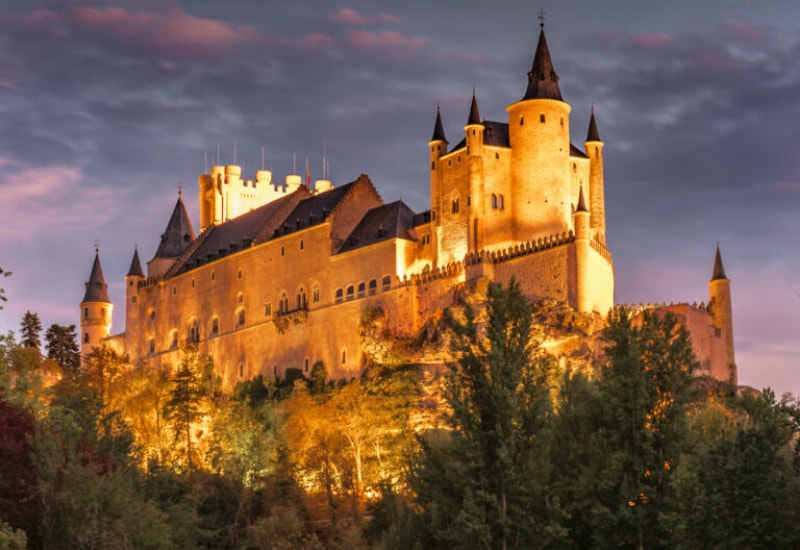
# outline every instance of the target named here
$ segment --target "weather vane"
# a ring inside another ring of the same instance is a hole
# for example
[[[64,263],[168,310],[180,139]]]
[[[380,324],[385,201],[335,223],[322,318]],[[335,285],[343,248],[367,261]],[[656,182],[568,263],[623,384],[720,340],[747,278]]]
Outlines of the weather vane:
[[[538,13],[538,17],[540,20],[540,28],[544,28],[545,19],[546,17],[546,13],[544,9],[542,9],[544,8],[540,9]]]

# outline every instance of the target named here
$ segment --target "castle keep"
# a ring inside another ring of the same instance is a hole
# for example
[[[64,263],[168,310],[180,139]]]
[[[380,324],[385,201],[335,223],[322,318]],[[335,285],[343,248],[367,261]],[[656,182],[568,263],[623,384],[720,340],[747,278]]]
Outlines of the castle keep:
[[[308,372],[314,363],[322,360],[331,379],[359,375],[364,361],[358,329],[364,311],[378,306],[385,312],[389,329],[400,335],[413,335],[451,303],[459,286],[484,280],[506,283],[515,276],[529,297],[554,299],[601,321],[614,305],[614,270],[606,239],[602,142],[593,111],[585,140],[577,145],[570,138],[570,105],[563,100],[545,36],[541,31],[523,98],[507,107],[508,121],[482,120],[474,92],[460,139],[451,147],[438,110],[429,147],[430,209],[417,214],[401,201],[386,203],[366,175],[338,187],[325,180],[316,181],[313,190],[294,174],[278,185],[267,170],[256,171],[255,179],[243,179],[240,166],[216,166],[199,178],[200,233],[196,236],[180,195],[146,274],[136,250],[126,277],[125,332],[111,336],[111,305],[97,255],[80,309],[82,353],[105,341],[134,361],[146,360],[151,364],[176,364],[183,343],[195,343],[215,360],[215,367],[227,385],[260,374],[279,377],[289,367]],[[708,372],[720,378],[735,377],[729,286],[718,253],[710,307],[672,306],[692,332],[696,350]]]

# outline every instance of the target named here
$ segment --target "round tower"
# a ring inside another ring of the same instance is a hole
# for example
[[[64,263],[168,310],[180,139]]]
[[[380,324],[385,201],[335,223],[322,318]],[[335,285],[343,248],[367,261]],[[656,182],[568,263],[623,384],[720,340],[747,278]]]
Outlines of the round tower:
[[[593,108],[592,106],[590,122],[585,143],[585,151],[590,160],[589,192],[590,196],[591,227],[599,241],[605,245],[605,235],[606,231],[604,205],[604,190],[603,143],[599,135]]]
[[[138,326],[139,316],[138,292],[140,283],[145,282],[145,277],[138,253],[138,247],[136,247],[134,253],[129,270],[125,278],[126,297],[125,312],[125,318],[126,322],[125,326],[126,334],[131,334],[134,329]]]
[[[545,36],[542,28],[531,69],[528,74],[528,85],[525,96],[519,101],[507,107],[509,118],[509,139],[511,148],[512,212],[514,217],[515,239],[523,241],[529,240],[536,235],[560,234],[572,228],[569,163],[570,148],[569,131],[569,114],[572,108],[563,101],[558,84],[558,77],[554,70]]]
[[[486,205],[484,185],[483,140],[485,127],[481,121],[474,89],[468,120],[465,128],[468,163],[469,194],[470,200],[468,204],[469,213],[468,232],[468,250],[476,252],[482,248],[481,230],[480,224]]]
[[[592,283],[590,275],[590,265],[591,215],[585,204],[582,185],[579,194],[578,204],[574,213],[576,264],[576,309],[582,313],[591,313],[592,309]]]
[[[447,153],[448,144],[443,127],[439,106],[437,104],[437,111],[433,134],[429,142],[430,156],[430,190],[431,220],[433,228],[441,228],[442,214],[442,188],[443,168],[439,161],[440,157]],[[438,262],[439,240],[439,232],[434,230],[431,234],[434,241],[432,245],[436,255],[435,262]]]
[[[84,297],[80,305],[81,351],[81,356],[85,357],[93,348],[100,345],[102,340],[110,335],[112,318],[112,310],[113,306],[109,299],[107,291],[108,286],[105,282],[99,258],[99,250],[96,248],[96,254],[88,282],[84,284],[86,288]]]
[[[716,253],[712,277],[709,283],[710,298],[709,305],[714,325],[723,331],[726,353],[726,361],[729,369],[728,376],[730,381],[735,384],[739,383],[734,353],[732,309],[730,281],[726,276],[720,253],[719,244],[717,244]]]

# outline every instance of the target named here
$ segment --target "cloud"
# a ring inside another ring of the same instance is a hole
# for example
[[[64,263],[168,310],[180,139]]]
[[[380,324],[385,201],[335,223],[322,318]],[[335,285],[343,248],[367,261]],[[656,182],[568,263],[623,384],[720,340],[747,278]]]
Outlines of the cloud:
[[[454,59],[464,61],[469,63],[484,64],[489,62],[489,58],[483,55],[454,53],[448,52],[437,52],[433,57],[438,60],[447,60]]]
[[[399,18],[393,15],[385,13],[372,16],[367,16],[360,14],[354,10],[349,8],[342,8],[335,14],[331,16],[332,20],[343,23],[355,25],[362,25],[380,22],[398,22]]]
[[[414,51],[424,46],[428,43],[427,39],[419,37],[409,37],[396,32],[384,31],[376,33],[372,33],[358,30],[359,31],[348,31],[346,41],[346,45],[356,50],[365,51],[376,51],[388,54],[397,59],[406,59],[413,55]]]
[[[666,46],[671,42],[671,38],[663,34],[636,34],[630,37],[629,42],[631,45],[644,48],[660,48]]]
[[[732,37],[741,42],[754,43],[762,41],[764,37],[762,29],[753,25],[723,25],[719,29],[727,35]]]
[[[36,242],[38,239],[67,234],[87,228],[98,228],[115,217],[128,192],[105,187],[89,187],[84,184],[84,175],[82,170],[73,166],[57,165],[32,167],[28,166],[20,167],[18,163],[6,159],[6,166],[18,166],[17,170],[5,170],[0,182],[3,198],[0,204],[0,218],[6,221],[0,227],[0,242],[9,244],[19,240]]]

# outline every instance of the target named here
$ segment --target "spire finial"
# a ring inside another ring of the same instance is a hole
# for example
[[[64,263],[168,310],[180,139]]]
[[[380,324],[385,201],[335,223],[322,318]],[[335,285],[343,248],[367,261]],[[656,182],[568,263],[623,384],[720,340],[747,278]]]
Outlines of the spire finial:
[[[712,281],[722,279],[727,279],[722,261],[719,245],[718,241],[716,250],[714,266],[712,276]]]
[[[545,24],[546,14],[545,10],[543,9],[544,8],[540,9],[538,13],[538,17],[540,21],[540,28],[543,29]]]
[[[182,182],[178,182],[177,186],[178,188],[178,192],[179,198],[182,198],[182,186],[183,186]]]
[[[94,241],[94,246],[96,253],[100,254],[99,253],[99,239],[96,238]]]

